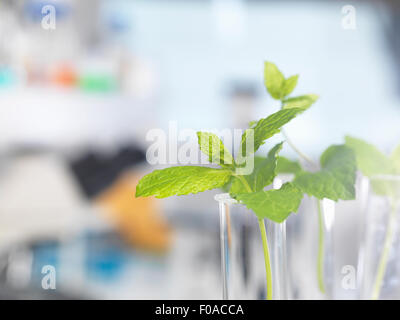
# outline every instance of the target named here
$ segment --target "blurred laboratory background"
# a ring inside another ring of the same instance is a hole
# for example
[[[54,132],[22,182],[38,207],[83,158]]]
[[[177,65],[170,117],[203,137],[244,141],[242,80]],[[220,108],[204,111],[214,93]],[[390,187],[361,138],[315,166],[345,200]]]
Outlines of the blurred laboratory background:
[[[149,130],[159,128],[167,133],[173,123],[180,130],[243,128],[248,122],[278,110],[276,102],[270,99],[263,86],[263,64],[265,60],[274,61],[286,75],[301,74],[295,93],[317,93],[321,99],[301,117],[286,127],[299,147],[316,159],[329,144],[343,142],[344,135],[350,134],[380,146],[383,151],[390,151],[400,139],[400,2],[394,1],[178,0],[1,0],[0,5],[0,299],[221,299],[221,282],[218,205],[214,198],[216,190],[197,195],[158,200],[151,198],[135,198],[135,185],[141,177],[155,168],[146,161],[146,150],[152,142],[146,136]],[[338,204],[335,221],[341,226],[335,234],[336,261],[335,271],[339,279],[344,265],[356,265],[360,237],[357,231],[363,220],[362,211],[356,200]],[[292,298],[319,298],[314,285],[315,263],[311,260],[300,272],[304,295],[293,290]],[[344,290],[338,280],[335,294],[336,298],[357,298],[357,289]],[[52,269],[56,272],[55,289],[47,277]],[[351,6],[353,22],[346,25],[347,6]],[[286,145],[282,153],[290,158],[296,156]],[[267,149],[282,137],[277,136],[266,145]]]

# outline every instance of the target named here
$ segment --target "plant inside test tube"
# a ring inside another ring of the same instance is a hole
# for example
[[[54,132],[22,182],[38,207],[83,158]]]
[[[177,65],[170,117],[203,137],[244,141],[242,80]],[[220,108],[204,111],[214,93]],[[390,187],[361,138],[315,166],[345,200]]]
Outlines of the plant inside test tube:
[[[344,145],[335,145],[328,148],[322,155],[320,159],[320,170],[316,172],[308,172],[302,169],[299,165],[279,156],[284,142],[277,143],[265,156],[255,155],[256,151],[271,137],[281,132],[282,127],[310,107],[317,99],[317,95],[304,95],[296,97],[288,97],[297,85],[298,75],[286,79],[274,64],[266,62],[264,68],[264,82],[267,90],[273,98],[281,101],[281,109],[265,118],[250,123],[249,128],[244,131],[236,157],[225,147],[223,141],[213,133],[207,132],[197,132],[199,149],[207,155],[209,162],[219,168],[199,166],[177,166],[155,171],[143,177],[139,182],[136,188],[136,196],[153,196],[160,198],[201,192],[212,189],[221,188],[228,191],[231,197],[247,207],[257,216],[264,253],[267,290],[266,298],[270,300],[273,296],[272,274],[268,241],[265,227],[264,219],[269,219],[277,223],[281,223],[286,220],[291,213],[296,212],[305,193],[312,195],[321,200],[327,198],[334,200],[354,198],[355,166],[355,158],[352,150]],[[264,189],[271,185],[279,170],[292,170],[296,175],[295,179],[291,182],[284,183],[279,189]],[[301,157],[314,164],[311,160],[290,142],[286,137],[286,141],[298,152]],[[323,292],[323,277],[321,269],[318,274],[321,289]],[[319,265],[322,265],[323,252],[319,254]],[[255,164],[249,173],[247,163]]]

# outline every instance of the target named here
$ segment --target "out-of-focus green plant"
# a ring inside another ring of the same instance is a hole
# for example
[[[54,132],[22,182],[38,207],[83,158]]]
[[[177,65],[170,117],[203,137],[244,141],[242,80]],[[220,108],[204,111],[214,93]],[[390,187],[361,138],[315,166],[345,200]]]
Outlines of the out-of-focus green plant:
[[[372,189],[375,194],[388,197],[391,207],[383,249],[380,259],[372,293],[372,299],[378,299],[380,294],[381,287],[386,270],[389,253],[392,246],[394,227],[396,217],[396,213],[399,205],[400,191],[400,145],[396,147],[392,153],[388,156],[384,154],[376,147],[362,140],[348,136],[346,138],[346,145],[353,149],[356,155],[357,163],[359,169],[363,175],[370,178],[370,182]]]

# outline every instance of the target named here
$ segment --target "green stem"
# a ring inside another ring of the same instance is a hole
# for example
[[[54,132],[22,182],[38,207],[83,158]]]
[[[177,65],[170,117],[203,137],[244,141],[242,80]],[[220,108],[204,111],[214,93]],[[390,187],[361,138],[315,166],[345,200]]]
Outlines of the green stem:
[[[321,209],[320,200],[317,200],[318,214],[319,236],[318,252],[317,265],[317,274],[319,290],[325,295],[324,274],[324,232],[323,219]],[[315,168],[318,168],[318,164],[315,162],[298,148],[296,146],[290,139],[285,131],[282,127],[281,132],[284,137],[286,141],[290,146],[298,155]],[[281,110],[283,107],[283,103],[281,100]]]
[[[394,202],[395,201],[391,201],[391,209],[388,223],[388,227],[387,232],[385,237],[383,251],[379,262],[378,269],[374,285],[372,296],[373,301],[379,298],[381,288],[386,270],[389,253],[392,246],[393,236],[393,232],[394,224],[396,216],[396,206]]]
[[[253,192],[250,186],[247,181],[244,177],[245,176],[239,175],[235,175],[242,183],[248,192],[251,193]]]
[[[272,274],[268,244],[264,220],[259,218],[258,221],[262,239],[264,255],[265,265],[266,274],[267,288],[267,295],[266,299],[268,300],[272,300],[273,295],[272,282]],[[240,175],[236,175],[236,176],[242,183],[248,192],[253,192],[250,186],[244,176]]]
[[[295,152],[302,158],[311,165],[316,168],[318,168],[318,164],[315,162],[298,148],[296,146],[291,140],[288,136],[285,130],[282,127],[281,132],[284,137],[286,141]],[[283,105],[284,105],[283,101],[281,99],[281,110],[283,109]]]
[[[282,127],[281,132],[284,137],[286,141],[295,152],[302,158],[311,165],[316,168],[318,167],[318,164],[315,162],[309,157],[299,149],[295,146],[295,145],[289,138],[285,130]]]
[[[318,246],[317,271],[317,276],[319,289],[321,293],[325,294],[324,275],[324,232],[323,217],[321,207],[320,200],[317,199],[318,216],[319,236]]]
[[[262,240],[264,252],[265,266],[266,271],[267,291],[267,295],[266,299],[268,300],[272,300],[273,295],[272,288],[272,273],[270,261],[270,257],[269,253],[268,244],[265,226],[264,221],[263,219],[258,219]]]

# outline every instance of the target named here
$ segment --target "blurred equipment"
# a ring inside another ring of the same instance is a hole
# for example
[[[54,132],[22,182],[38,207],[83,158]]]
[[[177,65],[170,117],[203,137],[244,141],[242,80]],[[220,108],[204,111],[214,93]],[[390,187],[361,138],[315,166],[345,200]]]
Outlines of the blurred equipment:
[[[86,152],[71,162],[71,168],[79,183],[85,195],[89,198],[93,198],[106,189],[111,186],[121,173],[133,166],[141,163],[145,161],[145,155],[143,151],[135,146],[122,146],[118,151],[113,154],[108,154],[98,151],[90,151]]]
[[[136,185],[139,180],[137,176],[129,171],[133,166],[143,162],[145,159],[145,155],[143,151],[134,146],[124,146],[112,155],[106,155],[99,152],[90,152],[73,161],[71,167],[81,186],[87,197],[99,205],[107,211],[107,216],[130,244],[139,249],[159,252],[163,252],[169,248],[171,232],[160,212],[157,208],[153,198],[135,198],[135,191]]]
[[[118,179],[111,187],[98,197],[97,202],[101,205],[109,210],[109,215],[112,221],[116,224],[117,228],[129,243],[138,248],[152,251],[163,252],[169,248],[171,241],[171,230],[163,219],[161,213],[157,207],[155,198],[135,198],[135,189],[140,177],[127,173]]]
[[[13,241],[20,241],[45,235],[57,237],[70,232],[78,227],[87,208],[74,180],[71,176],[66,163],[61,157],[54,154],[41,152],[26,152],[15,156],[5,164],[0,176],[0,215],[1,227],[0,248]]]

